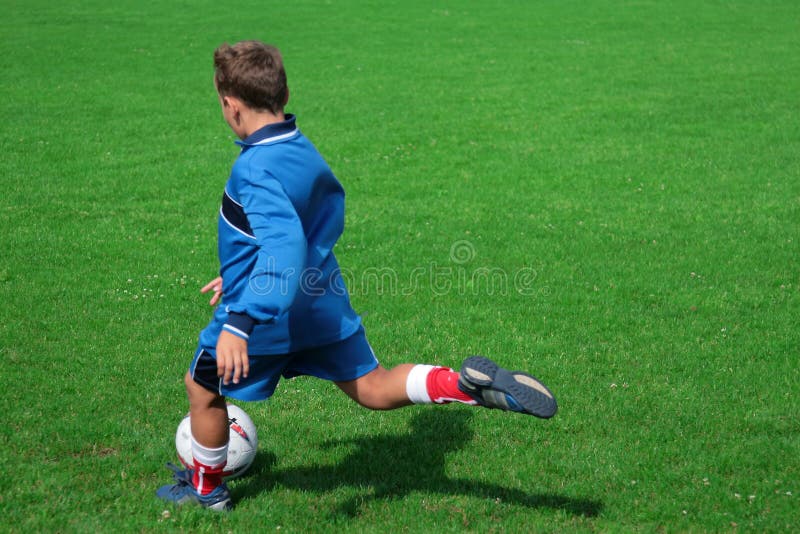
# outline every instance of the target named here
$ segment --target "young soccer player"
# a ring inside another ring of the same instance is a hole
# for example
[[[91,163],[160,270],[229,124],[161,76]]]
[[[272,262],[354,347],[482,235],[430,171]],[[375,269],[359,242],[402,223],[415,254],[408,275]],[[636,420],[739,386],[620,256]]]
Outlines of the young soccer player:
[[[200,290],[213,293],[210,304],[217,305],[212,320],[200,334],[198,348],[185,377],[191,417],[193,468],[181,470],[173,466],[174,482],[157,490],[158,497],[179,504],[191,502],[216,510],[231,509],[231,497],[222,477],[227,457],[228,431],[226,396],[245,401],[265,400],[272,395],[281,376],[310,375],[334,382],[347,395],[367,409],[388,410],[412,404],[458,402],[549,418],[557,412],[556,400],[548,388],[530,374],[504,369],[485,357],[467,357],[459,372],[440,366],[403,364],[387,370],[380,365],[367,341],[359,316],[352,308],[332,249],[344,227],[344,192],[328,165],[297,127],[295,116],[284,113],[289,95],[282,59],[278,49],[257,41],[244,41],[231,46],[224,44],[214,52],[214,82],[225,121],[240,139],[241,150],[224,190],[218,222],[218,248],[221,274]]]

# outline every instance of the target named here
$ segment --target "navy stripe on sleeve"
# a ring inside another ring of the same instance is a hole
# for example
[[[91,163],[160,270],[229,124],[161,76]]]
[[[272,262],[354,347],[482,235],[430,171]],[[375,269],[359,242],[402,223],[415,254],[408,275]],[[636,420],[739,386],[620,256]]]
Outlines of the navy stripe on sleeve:
[[[255,238],[253,231],[246,216],[243,206],[232,199],[226,190],[223,195],[221,208],[220,212],[225,221],[231,226],[248,237]]]

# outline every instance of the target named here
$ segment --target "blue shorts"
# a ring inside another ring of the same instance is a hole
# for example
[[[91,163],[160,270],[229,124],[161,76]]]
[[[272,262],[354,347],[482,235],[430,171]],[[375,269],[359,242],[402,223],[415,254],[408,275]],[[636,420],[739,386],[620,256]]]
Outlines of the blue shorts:
[[[189,371],[194,381],[205,388],[225,396],[244,401],[255,401],[268,399],[273,393],[281,376],[288,378],[303,375],[308,375],[331,381],[348,381],[356,379],[370,372],[378,366],[378,362],[371,347],[368,342],[362,326],[356,333],[344,340],[332,344],[287,354],[255,356],[249,356],[249,375],[237,384],[231,382],[225,385],[217,374],[217,366],[215,356],[200,347],[191,362]]]

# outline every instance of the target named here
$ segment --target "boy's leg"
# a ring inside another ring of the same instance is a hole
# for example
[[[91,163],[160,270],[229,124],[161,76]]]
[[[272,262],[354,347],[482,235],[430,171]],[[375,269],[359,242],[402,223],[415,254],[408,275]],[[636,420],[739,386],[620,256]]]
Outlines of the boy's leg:
[[[457,402],[522,413],[543,418],[551,418],[557,411],[556,400],[547,387],[534,377],[526,373],[506,370],[488,358],[474,356],[465,360],[459,373],[449,368],[429,365],[402,364],[388,371],[380,366],[359,378],[346,382],[335,382],[341,389],[357,402],[368,408],[384,410],[397,408],[411,404],[420,404]]]
[[[199,385],[188,372],[185,377],[185,384],[190,405],[193,466],[184,472],[173,466],[175,483],[160,487],[156,494],[162,499],[179,504],[191,502],[216,510],[229,510],[232,506],[229,492],[223,480],[224,467],[227,461],[227,452],[229,436],[227,405],[224,397]]]
[[[405,384],[409,373],[413,365],[409,364],[402,364],[390,370],[386,369],[380,365],[370,372],[357,379],[348,381],[336,381],[336,385],[352,399],[367,408],[379,410],[388,410],[398,408],[412,404],[405,392]]]
[[[522,372],[503,369],[487,358],[476,356],[465,359],[459,373],[447,367],[428,365],[402,364],[388,370],[380,366],[362,328],[353,335],[340,342],[295,353],[284,371],[284,376],[310,375],[332,381],[356,402],[370,409],[389,410],[413,404],[444,403],[457,402],[528,414],[543,418],[552,417],[556,411],[556,400],[547,388],[534,377]]]
[[[190,415],[192,439],[192,451],[194,462],[193,478],[192,482],[197,490],[202,495],[207,495],[223,482],[222,474],[227,460],[227,452],[229,437],[229,430],[227,406],[225,398],[217,393],[209,390],[194,381],[191,374],[187,372],[184,379],[190,406]]]
[[[222,476],[227,457],[227,448],[230,433],[226,397],[244,401],[264,400],[272,396],[282,371],[291,359],[290,355],[280,355],[250,358],[250,372],[246,380],[225,385],[217,374],[216,359],[207,351],[201,348],[196,353],[184,380],[190,405],[192,441],[193,466],[185,471],[173,466],[175,483],[159,488],[157,495],[163,499],[180,504],[191,502],[217,510],[227,510],[231,508],[231,498]]]
[[[383,410],[393,409],[413,404],[418,404],[459,402],[469,404],[477,404],[473,398],[458,388],[458,374],[450,368],[430,365],[402,364],[388,370],[381,366],[355,380],[344,382],[336,382],[337,386],[358,403],[370,409]]]

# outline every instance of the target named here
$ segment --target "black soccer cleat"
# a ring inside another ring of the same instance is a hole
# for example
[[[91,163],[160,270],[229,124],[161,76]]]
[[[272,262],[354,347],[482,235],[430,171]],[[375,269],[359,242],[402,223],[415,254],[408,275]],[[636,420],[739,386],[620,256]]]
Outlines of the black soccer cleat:
[[[481,356],[471,356],[462,363],[458,385],[461,391],[468,394],[479,404],[486,407],[527,414],[546,419],[552,417],[557,412],[557,403],[555,397],[545,385],[533,376],[519,371],[508,371],[489,359]]]
[[[201,495],[192,484],[192,469],[182,469],[170,463],[166,466],[173,471],[174,483],[162,486],[157,490],[156,495],[162,500],[173,503],[179,506],[186,504],[195,504],[216,511],[229,511],[233,508],[230,493],[225,483],[215,488],[209,495]]]

